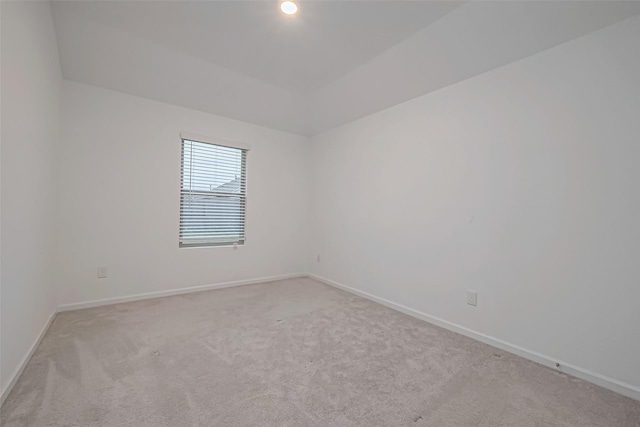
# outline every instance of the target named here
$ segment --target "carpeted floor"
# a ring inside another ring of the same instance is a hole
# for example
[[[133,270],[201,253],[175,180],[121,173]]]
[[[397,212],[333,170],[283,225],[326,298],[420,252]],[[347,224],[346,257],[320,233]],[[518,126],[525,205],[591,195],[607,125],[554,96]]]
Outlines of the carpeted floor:
[[[25,426],[495,426],[640,426],[640,403],[598,387],[309,279],[302,278],[95,308],[59,314],[4,405],[0,417],[2,427]]]

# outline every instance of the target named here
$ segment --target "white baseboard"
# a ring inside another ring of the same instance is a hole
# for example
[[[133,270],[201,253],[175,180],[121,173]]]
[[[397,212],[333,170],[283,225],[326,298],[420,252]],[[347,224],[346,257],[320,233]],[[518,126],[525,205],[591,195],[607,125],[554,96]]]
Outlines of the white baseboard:
[[[13,374],[10,381],[7,386],[2,392],[0,399],[0,406],[4,403],[5,399],[6,399],[17,382],[22,373],[51,325],[57,313],[57,310],[54,310],[45,324],[38,336],[33,343],[29,351],[25,356],[20,364],[16,370]]]
[[[299,277],[306,277],[305,273],[294,273],[284,275],[265,277],[243,280],[226,282],[162,291],[138,294],[122,297],[108,298],[69,304],[65,304],[58,306],[58,312],[62,312],[108,305],[162,297],[211,290],[247,285]]]
[[[475,331],[470,329],[410,308],[342,284],[313,274],[307,274],[307,276],[329,285],[381,304],[400,312],[436,325],[522,357],[553,369],[584,380],[636,400],[640,400],[640,388],[632,385],[576,366],[550,357]],[[556,369],[556,362],[561,366]]]

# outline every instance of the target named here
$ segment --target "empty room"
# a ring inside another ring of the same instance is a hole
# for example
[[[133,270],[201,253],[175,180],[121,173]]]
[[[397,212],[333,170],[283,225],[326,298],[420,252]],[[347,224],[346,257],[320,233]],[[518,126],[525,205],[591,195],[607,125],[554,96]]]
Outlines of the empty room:
[[[25,1],[1,0],[0,5],[1,42],[0,419],[1,427],[46,426],[318,426],[483,426],[640,427],[640,1],[275,1]]]

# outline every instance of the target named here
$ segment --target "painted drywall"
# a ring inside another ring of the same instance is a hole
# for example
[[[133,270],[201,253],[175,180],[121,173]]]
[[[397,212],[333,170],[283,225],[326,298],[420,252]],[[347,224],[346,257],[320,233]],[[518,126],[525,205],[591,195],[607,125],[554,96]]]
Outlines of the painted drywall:
[[[640,13],[640,2],[626,1],[470,1],[364,64],[339,78],[314,93],[310,105],[314,120],[310,122],[312,134],[327,130],[408,100],[511,63]]]
[[[56,308],[56,301],[54,289],[57,181],[56,174],[56,148],[58,140],[58,100],[62,80],[49,2],[1,2],[1,48],[2,52],[1,111],[2,128],[1,133],[1,226],[2,230],[1,249],[1,315],[0,386],[3,394],[20,368]]]
[[[262,125],[300,133],[304,131],[304,117],[307,109],[298,94],[175,50],[75,14],[64,14],[64,10],[78,8],[84,11],[89,5],[85,2],[56,2],[53,7],[64,78],[155,100]],[[117,6],[121,12],[128,4],[136,2],[118,2]],[[153,7],[158,6],[158,2],[152,2]]]
[[[640,386],[640,264],[637,259],[640,252],[640,167],[640,18],[633,18],[528,58],[399,105],[312,138],[312,242],[308,262],[311,273],[537,353],[561,360],[587,371],[618,381],[638,390]],[[466,305],[466,290],[478,291],[478,307]]]
[[[60,187],[59,191],[58,302],[62,305],[164,291],[195,286],[255,279],[304,272],[308,239],[309,174],[308,157],[310,147],[307,138],[200,112],[65,80],[63,87],[61,112]],[[251,144],[247,162],[247,193],[246,244],[234,251],[231,247],[178,248],[180,164],[181,148],[180,131]],[[108,267],[107,279],[97,279],[97,266]]]

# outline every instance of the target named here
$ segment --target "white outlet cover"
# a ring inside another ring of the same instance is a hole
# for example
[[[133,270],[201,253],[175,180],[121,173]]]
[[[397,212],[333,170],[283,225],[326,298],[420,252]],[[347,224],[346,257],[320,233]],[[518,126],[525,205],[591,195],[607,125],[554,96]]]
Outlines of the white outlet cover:
[[[102,278],[107,278],[107,267],[98,267],[97,270],[97,276],[99,279]]]
[[[467,291],[467,303],[468,305],[477,306],[477,293],[474,291]]]

